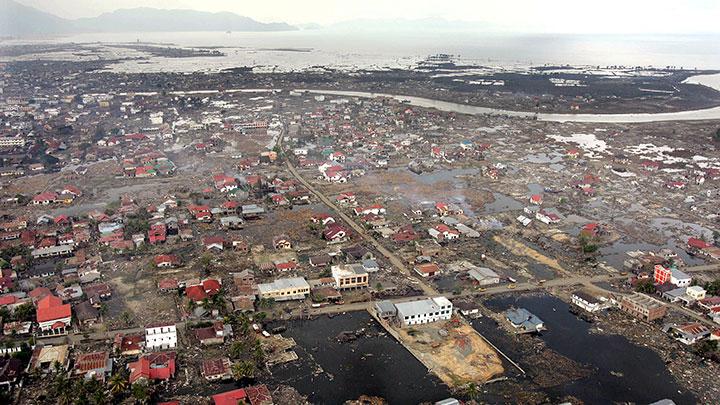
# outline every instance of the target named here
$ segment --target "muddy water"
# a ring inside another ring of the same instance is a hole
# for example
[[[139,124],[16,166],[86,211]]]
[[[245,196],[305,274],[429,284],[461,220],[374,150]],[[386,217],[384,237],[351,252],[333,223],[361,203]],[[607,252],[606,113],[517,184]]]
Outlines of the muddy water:
[[[665,245],[658,245],[641,242],[630,242],[618,241],[608,246],[603,247],[599,249],[600,259],[606,262],[617,269],[623,269],[623,262],[631,258],[626,253],[628,252],[639,250],[644,252],[657,251],[664,248],[668,248],[672,250],[688,265],[700,265],[706,263],[702,259],[688,255],[673,237],[667,241]]]
[[[441,111],[454,112],[464,114],[486,114],[525,118],[536,118],[541,121],[568,122],[615,123],[639,123],[673,121],[711,120],[720,118],[720,107],[667,113],[640,113],[618,114],[551,114],[504,110],[463,104],[412,96],[402,96],[389,94],[352,91],[318,90],[303,89],[298,91],[307,91],[313,93],[337,95],[341,96],[370,98],[381,97],[394,98],[400,101],[405,101],[411,105],[428,108],[434,108]]]
[[[311,403],[324,404],[337,404],[364,394],[384,397],[392,404],[416,404],[423,401],[437,401],[450,396],[448,389],[438,378],[428,373],[426,368],[390,335],[378,336],[383,330],[366,312],[356,312],[336,316],[332,318],[323,317],[312,320],[289,322],[283,335],[294,338],[299,346],[295,349],[300,359],[296,362],[274,367],[272,382],[291,385],[301,393],[308,396]],[[339,343],[335,338],[341,331],[354,331],[365,327],[371,334],[349,343]]]
[[[494,201],[490,203],[486,203],[483,207],[483,214],[494,214],[509,211],[519,210],[523,209],[524,205],[517,200],[509,196],[499,193],[493,192]]]
[[[567,304],[554,297],[545,295],[498,297],[485,302],[488,307],[499,312],[513,306],[526,308],[544,321],[548,329],[540,335],[547,347],[579,363],[588,365],[594,372],[588,377],[551,389],[549,394],[559,398],[565,395],[572,395],[590,404],[603,404],[617,402],[625,402],[650,403],[667,397],[679,404],[688,404],[695,403],[693,395],[681,387],[667,370],[661,358],[650,349],[638,346],[619,335],[608,335],[591,333],[589,324],[569,313]],[[474,321],[475,328],[489,338],[503,351],[512,355],[515,351],[511,340],[506,337],[491,320]],[[521,366],[531,368],[520,359]]]

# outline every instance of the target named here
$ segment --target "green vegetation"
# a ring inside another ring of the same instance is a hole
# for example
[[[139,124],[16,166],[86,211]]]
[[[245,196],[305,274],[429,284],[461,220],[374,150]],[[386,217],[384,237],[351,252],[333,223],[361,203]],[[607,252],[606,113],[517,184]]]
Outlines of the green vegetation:
[[[10,246],[0,251],[0,258],[9,264],[13,257],[20,256],[29,259],[30,257],[30,251],[27,247],[19,246]]]
[[[263,308],[267,309],[272,307],[273,306],[275,302],[274,299],[270,298],[261,298],[258,302],[258,308]]]
[[[653,283],[652,279],[647,279],[642,281],[641,281],[636,285],[635,290],[635,291],[648,294],[652,294],[656,292],[656,288]]]
[[[112,375],[108,381],[108,387],[111,394],[116,397],[121,395],[127,389],[129,384],[128,380],[128,376],[123,372],[119,372]]]
[[[473,401],[477,400],[480,396],[481,392],[480,388],[477,383],[471,382],[464,387],[462,394],[463,393],[469,400],[473,400]]]
[[[694,351],[700,356],[706,358],[711,358],[717,356],[718,344],[718,340],[710,340],[706,339],[694,345]]]
[[[247,360],[236,362],[232,367],[232,375],[235,380],[241,380],[247,378],[254,378],[256,370],[256,366],[254,362]]]
[[[712,295],[715,296],[720,295],[720,279],[719,279],[714,280],[714,281],[706,283],[705,284],[703,288],[705,289],[708,295]]]
[[[124,228],[124,238],[129,239],[135,234],[145,234],[149,229],[149,224],[148,220],[140,218],[133,218],[125,223]]]
[[[594,253],[599,249],[598,245],[593,242],[593,238],[585,234],[581,233],[579,237],[579,242],[583,253],[589,254]]]
[[[22,321],[20,322],[29,321],[33,321],[35,317],[35,309],[33,305],[29,303],[25,303],[15,308],[15,309],[12,313],[5,307],[0,308],[0,317],[5,322]]]
[[[112,403],[113,399],[108,391],[101,382],[95,379],[70,379],[65,373],[60,372],[54,378],[48,390],[48,397],[55,399],[57,404],[62,405],[78,404],[97,405],[102,405]]]
[[[132,396],[138,404],[147,404],[151,403],[152,397],[154,392],[152,387],[146,380],[142,380],[133,384],[131,388]]]
[[[265,354],[263,350],[257,334],[251,331],[251,320],[246,314],[233,314],[227,318],[233,325],[236,332],[235,335],[240,337],[231,344],[228,353],[231,359],[239,361],[232,368],[233,375],[236,380],[240,380],[244,378],[254,378],[256,371],[264,368],[265,362]]]

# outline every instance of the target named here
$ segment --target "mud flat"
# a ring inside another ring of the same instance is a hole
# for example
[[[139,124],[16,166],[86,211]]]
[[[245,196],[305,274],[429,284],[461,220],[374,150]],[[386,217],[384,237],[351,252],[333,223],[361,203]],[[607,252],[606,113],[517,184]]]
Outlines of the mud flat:
[[[485,114],[524,118],[535,118],[540,121],[563,122],[609,123],[637,123],[677,121],[715,120],[720,119],[720,107],[665,113],[640,113],[618,114],[560,114],[536,113],[524,111],[515,111],[469,105],[419,97],[367,92],[353,91],[319,90],[299,89],[295,91],[304,91],[312,93],[351,97],[372,98],[380,97],[392,98],[410,105],[428,108],[434,108],[441,111],[478,115]]]
[[[451,388],[457,388],[471,382],[482,383],[500,375],[504,372],[502,361],[495,350],[468,324],[461,320],[423,324],[405,328],[401,328],[375,318],[377,321],[425,366]]]

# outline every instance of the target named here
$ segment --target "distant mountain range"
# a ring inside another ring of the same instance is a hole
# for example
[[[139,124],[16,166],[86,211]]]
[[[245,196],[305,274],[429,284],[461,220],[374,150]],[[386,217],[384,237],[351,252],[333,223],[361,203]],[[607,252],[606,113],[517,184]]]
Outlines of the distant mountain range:
[[[190,10],[169,10],[150,8],[121,9],[94,17],[71,20],[59,17],[19,3],[12,0],[0,0],[0,36],[23,36],[93,32],[137,32],[162,31],[166,32],[179,31],[291,31],[299,29],[286,23],[262,23],[247,17],[228,12],[214,13]]]

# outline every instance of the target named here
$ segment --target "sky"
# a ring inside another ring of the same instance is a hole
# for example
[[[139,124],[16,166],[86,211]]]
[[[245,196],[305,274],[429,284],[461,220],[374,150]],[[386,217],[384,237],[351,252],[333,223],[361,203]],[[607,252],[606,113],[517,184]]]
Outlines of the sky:
[[[65,18],[91,17],[120,8],[149,7],[170,9],[177,8],[216,12],[228,11],[247,16],[263,22],[314,23],[325,25],[356,19],[408,19],[441,18],[451,21],[478,21],[502,31],[562,33],[720,33],[720,0],[261,0],[18,0],[19,2]]]

